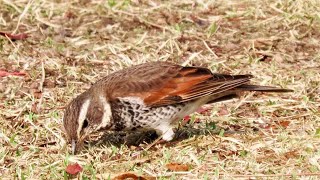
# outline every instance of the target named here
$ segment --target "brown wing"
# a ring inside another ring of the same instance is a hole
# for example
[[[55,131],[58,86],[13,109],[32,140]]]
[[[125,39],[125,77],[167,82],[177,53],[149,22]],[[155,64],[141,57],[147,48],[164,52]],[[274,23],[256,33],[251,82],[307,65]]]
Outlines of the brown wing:
[[[160,90],[156,90],[150,93],[144,98],[144,102],[148,105],[153,106],[158,106],[176,103],[190,101],[206,96],[220,93],[225,92],[241,85],[248,83],[252,75],[239,75],[235,76],[220,74],[212,74],[208,69],[193,67],[186,67],[181,69],[178,75],[167,81],[167,82]]]
[[[227,91],[243,84],[249,83],[250,75],[239,75],[235,76],[220,74],[213,74],[209,69],[198,67],[184,67],[170,63],[160,62],[155,62],[153,63],[147,63],[129,68],[115,73],[109,76],[100,82],[106,82],[107,89],[109,90],[109,98],[114,99],[120,97],[137,96],[143,99],[146,104],[150,106],[159,106],[194,100],[201,97],[215,94]]]
[[[183,67],[172,63],[164,62],[150,62],[146,63],[129,67],[129,68],[121,70],[111,74],[104,78],[96,82],[93,86],[95,86],[95,89],[100,89],[105,92],[109,99],[115,99],[119,97],[138,96],[142,96],[149,92],[156,89],[160,89],[165,86],[168,80],[169,80],[176,76]]]

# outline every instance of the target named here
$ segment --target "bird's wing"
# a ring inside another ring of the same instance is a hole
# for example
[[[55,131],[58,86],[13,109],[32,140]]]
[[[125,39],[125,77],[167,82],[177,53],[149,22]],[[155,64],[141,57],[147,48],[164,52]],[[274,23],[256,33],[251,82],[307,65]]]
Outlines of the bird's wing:
[[[147,106],[159,106],[191,101],[204,96],[222,93],[249,82],[251,75],[237,75],[235,76],[223,74],[213,74],[209,69],[198,67],[184,67],[169,63],[147,63],[123,70],[111,75],[105,84],[110,91],[112,91],[110,99],[121,97],[138,97],[142,99]]]
[[[249,75],[239,75],[235,76],[220,74],[212,74],[209,70],[201,68],[189,67],[181,69],[179,74],[171,79],[160,89],[152,92],[144,98],[144,102],[148,105],[153,106],[159,106],[190,101],[206,96],[218,94],[226,92],[229,90],[233,90],[234,88],[244,84],[248,83],[251,76]]]

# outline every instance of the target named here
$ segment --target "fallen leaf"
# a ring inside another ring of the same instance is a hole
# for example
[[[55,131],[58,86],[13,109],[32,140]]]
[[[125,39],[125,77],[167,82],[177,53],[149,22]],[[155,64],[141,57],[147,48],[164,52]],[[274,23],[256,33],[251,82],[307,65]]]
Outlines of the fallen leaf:
[[[183,119],[186,123],[187,122],[191,119],[190,115],[185,116]]]
[[[43,84],[44,87],[49,88],[53,88],[57,85],[56,84],[54,81],[50,80],[45,80]]]
[[[181,125],[184,125],[188,123],[189,121],[190,123],[191,117],[192,116],[188,115],[184,117],[183,120],[183,124]],[[199,123],[200,121],[200,119],[199,118],[195,118],[193,122],[194,123]]]
[[[0,77],[11,76],[9,75],[14,76],[24,76],[27,74],[23,72],[9,72],[0,70]]]
[[[198,109],[197,112],[198,113],[204,115],[208,115],[211,109],[209,108],[204,108],[202,107]]]
[[[70,165],[67,166],[66,171],[68,174],[75,175],[82,171],[82,167],[77,163]]]
[[[0,35],[10,38],[12,40],[23,40],[27,38],[28,38],[28,34],[24,33],[18,34],[12,34],[4,32],[0,32]]]
[[[291,121],[281,121],[276,123],[278,124],[278,125],[282,127],[287,128],[289,126],[290,122]]]
[[[31,89],[37,90],[39,88],[40,84],[41,83],[36,82],[32,82],[29,87]]]
[[[298,154],[297,150],[292,150],[294,151],[291,151],[284,153],[284,156],[288,159],[292,159],[297,157],[298,156],[300,155]]]
[[[226,106],[224,106],[220,108],[217,114],[220,116],[224,116],[229,114],[228,110]]]
[[[77,18],[77,16],[74,12],[70,11],[66,11],[64,15],[65,18],[69,19],[73,19]]]
[[[127,180],[131,179],[136,180],[154,180],[157,178],[153,177],[149,177],[139,176],[133,173],[124,173],[122,174],[117,176],[111,179],[114,180]]]
[[[236,124],[231,124],[229,125],[230,129],[231,129],[235,131],[237,131],[241,129],[241,126]]]
[[[39,99],[42,97],[42,92],[35,90],[34,92],[33,90],[33,94],[34,98]]]
[[[289,126],[290,122],[291,121],[278,121],[280,122],[275,122],[275,124],[271,124],[261,125],[258,127],[265,129],[279,129],[279,126],[285,128],[287,128]]]
[[[200,26],[208,26],[209,25],[209,21],[201,19],[195,15],[191,14],[190,17],[190,18],[192,21]]]
[[[32,112],[36,114],[38,114],[40,111],[39,103],[38,102],[34,102],[31,107],[31,112]]]
[[[167,168],[172,171],[188,171],[189,169],[188,165],[181,164],[177,163],[168,163],[170,164],[166,164],[166,168]]]

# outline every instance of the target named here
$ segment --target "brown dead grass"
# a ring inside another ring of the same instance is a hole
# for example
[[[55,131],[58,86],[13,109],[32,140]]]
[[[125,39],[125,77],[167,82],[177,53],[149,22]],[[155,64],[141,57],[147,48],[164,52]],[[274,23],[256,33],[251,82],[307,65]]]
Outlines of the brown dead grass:
[[[226,0],[210,1],[146,1],[134,0],[108,1],[92,0],[68,1],[15,1],[3,0],[0,4],[0,30],[12,33],[27,33],[31,36],[25,40],[11,42],[8,38],[0,37],[0,69],[11,72],[23,71],[28,74],[24,77],[0,77],[0,173],[2,179],[57,179],[68,178],[65,169],[67,164],[77,162],[85,168],[77,177],[81,179],[106,179],[122,172],[133,172],[139,175],[161,179],[259,179],[272,178],[279,179],[296,178],[317,179],[320,171],[320,96],[320,30],[320,4],[318,0],[269,0],[253,1],[249,0],[231,1]],[[216,104],[208,115],[196,114],[192,116],[201,120],[196,127],[208,128],[205,122],[215,122],[221,133],[195,136],[173,143],[153,145],[142,143],[139,147],[122,145],[118,147],[105,144],[88,147],[76,156],[69,155],[62,128],[63,107],[74,97],[89,87],[91,83],[108,74],[122,68],[148,61],[170,61],[186,65],[193,65],[209,67],[214,71],[232,73],[249,73],[255,75],[254,82],[263,85],[276,85],[293,89],[295,93],[281,94],[247,94],[243,99]],[[188,164],[189,170],[185,172],[172,172],[165,167],[170,163]]]

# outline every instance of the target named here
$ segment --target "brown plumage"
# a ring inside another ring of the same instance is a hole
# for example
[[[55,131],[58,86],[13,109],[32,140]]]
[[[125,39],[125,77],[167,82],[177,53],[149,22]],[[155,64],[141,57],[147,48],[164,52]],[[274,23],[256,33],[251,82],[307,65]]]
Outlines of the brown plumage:
[[[209,69],[200,67],[185,67],[171,63],[165,62],[152,62],[134,66],[114,73],[96,82],[91,88],[74,99],[67,107],[64,118],[64,125],[69,139],[73,142],[73,146],[81,144],[85,136],[93,131],[102,130],[121,130],[144,129],[148,128],[155,129],[158,133],[163,135],[163,139],[167,140],[171,140],[174,134],[171,126],[180,118],[193,112],[203,104],[224,100],[232,97],[239,92],[246,91],[287,92],[291,92],[292,90],[266,86],[249,85],[252,75],[232,75],[212,73]]]

